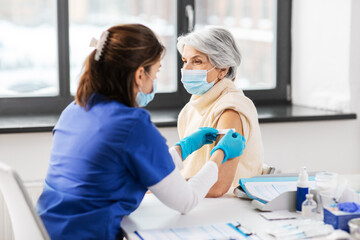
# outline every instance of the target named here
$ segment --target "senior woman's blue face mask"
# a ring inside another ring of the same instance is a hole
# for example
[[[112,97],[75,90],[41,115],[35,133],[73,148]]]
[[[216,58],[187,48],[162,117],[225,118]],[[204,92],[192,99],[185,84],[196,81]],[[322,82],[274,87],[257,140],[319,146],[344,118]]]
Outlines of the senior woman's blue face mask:
[[[182,81],[184,87],[187,91],[189,93],[195,95],[201,95],[205,93],[214,85],[215,81],[210,82],[207,82],[207,73],[213,70],[216,67],[214,67],[208,71],[206,70],[189,70],[181,69],[182,78],[181,79],[181,83]]]
[[[152,79],[150,75],[146,72],[145,72],[148,77],[153,81],[153,89],[151,93],[144,93],[140,87],[139,86],[139,91],[136,98],[136,103],[137,101],[138,106],[143,107],[147,105],[148,103],[152,101],[155,95],[155,94],[157,87],[157,79]]]

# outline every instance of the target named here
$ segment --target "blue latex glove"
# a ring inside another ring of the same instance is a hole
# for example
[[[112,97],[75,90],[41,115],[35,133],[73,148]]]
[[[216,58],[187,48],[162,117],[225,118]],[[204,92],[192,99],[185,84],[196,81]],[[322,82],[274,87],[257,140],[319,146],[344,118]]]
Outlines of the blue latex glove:
[[[225,156],[223,162],[222,162],[223,164],[226,160],[230,158],[234,158],[240,156],[245,148],[245,143],[246,141],[244,137],[238,133],[233,131],[234,130],[229,130],[213,149],[211,152],[211,156],[216,150],[220,149],[223,150]]]
[[[180,145],[182,150],[182,157],[184,161],[192,152],[193,152],[199,149],[204,145],[213,143],[216,139],[218,131],[218,130],[215,129],[210,127],[201,127],[195,132],[187,137],[184,138],[179,141],[176,145]]]
[[[341,211],[353,213],[356,212],[360,212],[360,205],[359,205],[354,202],[345,202],[341,203],[338,203],[338,209]]]

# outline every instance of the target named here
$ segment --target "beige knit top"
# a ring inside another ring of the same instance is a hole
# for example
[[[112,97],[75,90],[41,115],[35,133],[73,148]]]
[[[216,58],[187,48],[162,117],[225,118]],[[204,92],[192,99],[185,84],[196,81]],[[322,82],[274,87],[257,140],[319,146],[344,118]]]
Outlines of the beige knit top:
[[[207,92],[201,96],[193,95],[190,100],[181,111],[178,118],[178,131],[180,139],[184,138],[194,132],[200,127],[211,127],[216,128],[220,117],[225,110],[230,109],[239,113],[243,127],[243,131],[246,142],[246,147],[240,159],[232,185],[233,187],[238,186],[238,182],[239,178],[243,178],[250,177],[261,174],[263,161],[263,148],[257,112],[253,102],[243,94],[242,90],[237,89],[233,82],[226,78],[217,83]],[[181,172],[185,178],[189,178],[195,175],[210,158],[210,153],[215,144],[202,146],[202,148],[188,156],[188,158],[183,162],[184,166]]]

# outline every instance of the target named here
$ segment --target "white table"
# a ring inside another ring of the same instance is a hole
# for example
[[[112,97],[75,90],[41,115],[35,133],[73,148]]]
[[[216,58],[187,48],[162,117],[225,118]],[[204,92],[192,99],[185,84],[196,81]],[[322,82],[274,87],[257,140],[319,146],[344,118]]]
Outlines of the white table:
[[[163,204],[152,194],[146,194],[144,199],[138,209],[128,216],[124,217],[122,221],[121,226],[129,240],[136,240],[140,239],[134,233],[135,230],[143,230],[176,227],[181,227],[221,223],[225,223],[233,221],[238,221],[249,230],[258,233],[264,232],[267,228],[271,227],[274,223],[266,220],[258,214],[260,212],[252,206],[250,201],[237,198],[230,192],[219,198],[206,198],[197,206],[186,215],[182,215],[178,212],[167,207]]]
[[[254,208],[249,200],[240,199],[236,197],[230,191],[221,198],[206,198],[197,206],[186,215],[182,215],[178,212],[169,208],[163,204],[152,194],[146,194],[144,199],[137,210],[122,220],[121,226],[129,240],[137,240],[140,238],[133,232],[136,230],[142,230],[157,229],[175,227],[186,227],[238,221],[249,230],[258,234],[264,239],[272,239],[265,234],[266,230],[278,224],[284,224],[295,220],[268,221],[258,214],[261,212]],[[340,177],[348,180],[350,186],[356,189],[360,189],[360,175],[344,175]],[[353,185],[357,182],[357,186]]]

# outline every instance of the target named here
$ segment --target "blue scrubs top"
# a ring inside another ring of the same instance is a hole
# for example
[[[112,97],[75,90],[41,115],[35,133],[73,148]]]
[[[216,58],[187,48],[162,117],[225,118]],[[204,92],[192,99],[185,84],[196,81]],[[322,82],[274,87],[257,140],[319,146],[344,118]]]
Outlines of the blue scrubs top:
[[[101,94],[93,94],[89,101],[89,107],[88,111],[74,103],[70,104],[62,113],[53,131],[53,145],[43,191],[37,203],[37,210],[52,240],[61,239],[114,239],[120,231],[120,223],[124,215],[128,215],[138,207],[144,196],[148,187],[156,184],[173,171],[175,167],[164,138],[150,120],[149,114],[145,109],[129,107],[116,101],[106,100]]]

